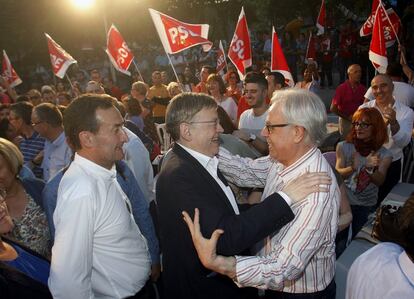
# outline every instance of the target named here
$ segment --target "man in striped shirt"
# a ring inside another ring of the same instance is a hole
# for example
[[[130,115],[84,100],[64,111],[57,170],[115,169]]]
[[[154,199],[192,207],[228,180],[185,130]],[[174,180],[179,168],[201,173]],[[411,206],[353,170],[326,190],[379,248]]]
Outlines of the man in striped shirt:
[[[41,178],[43,177],[43,171],[40,166],[42,162],[45,139],[38,134],[33,128],[31,121],[31,116],[33,108],[33,104],[26,102],[19,102],[11,105],[9,119],[10,125],[15,129],[17,134],[23,137],[19,144],[19,148],[23,155],[24,159],[24,165],[30,168],[36,176],[36,177]]]
[[[295,216],[294,220],[265,239],[257,256],[246,256],[224,257],[215,255],[215,244],[220,234],[217,230],[209,241],[204,239],[186,214],[185,218],[190,230],[201,261],[205,267],[230,277],[240,286],[266,289],[266,298],[335,298],[335,284],[334,280],[335,266],[335,239],[337,228],[340,196],[338,187],[331,168],[317,147],[323,140],[326,133],[326,116],[324,104],[315,94],[302,90],[287,90],[279,92],[275,96],[262,133],[269,145],[269,156],[253,160],[232,155],[221,148],[219,155],[219,168],[225,175],[228,180],[242,187],[251,187],[264,188],[263,198],[283,188],[287,183],[305,172],[326,172],[331,175],[333,183],[329,186],[329,191],[311,194],[304,201],[291,205]]]

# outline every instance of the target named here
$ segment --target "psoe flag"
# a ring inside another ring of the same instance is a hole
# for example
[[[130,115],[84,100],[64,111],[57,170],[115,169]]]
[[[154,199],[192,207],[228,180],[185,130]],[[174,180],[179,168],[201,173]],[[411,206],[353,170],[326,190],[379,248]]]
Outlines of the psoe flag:
[[[10,87],[13,88],[22,83],[22,81],[12,66],[7,54],[5,50],[3,50],[2,70],[2,71],[1,75],[6,79]]]
[[[175,54],[191,47],[198,45],[202,45],[204,51],[207,52],[212,48],[212,42],[207,39],[208,38],[209,24],[190,24],[179,21],[171,17],[161,13],[153,9],[149,9],[149,11],[165,51],[169,54]]]
[[[376,70],[380,73],[385,73],[388,63],[387,55],[384,36],[383,28],[383,24],[382,13],[386,13],[381,3],[377,8],[372,34],[372,37],[369,50],[369,58],[373,65]]]
[[[130,76],[128,69],[134,58],[134,56],[132,52],[127,45],[125,41],[116,27],[112,24],[108,32],[107,37],[107,47],[106,52],[115,68],[120,72]]]
[[[228,56],[230,60],[235,66],[241,79],[243,79],[246,74],[246,69],[252,65],[252,55],[250,37],[247,24],[247,20],[244,11],[243,7],[242,7],[231,43],[229,47]]]
[[[67,70],[71,64],[77,63],[77,61],[69,54],[58,44],[46,33],[45,34],[45,35],[47,39],[48,46],[51,62],[54,74],[58,77],[62,79],[65,75]]]
[[[277,34],[273,26],[272,28],[272,43],[271,66],[271,71],[273,72],[277,72],[281,73],[284,77],[285,78],[285,82],[288,86],[293,87],[294,85],[294,81],[288,65],[285,57],[279,42]]]

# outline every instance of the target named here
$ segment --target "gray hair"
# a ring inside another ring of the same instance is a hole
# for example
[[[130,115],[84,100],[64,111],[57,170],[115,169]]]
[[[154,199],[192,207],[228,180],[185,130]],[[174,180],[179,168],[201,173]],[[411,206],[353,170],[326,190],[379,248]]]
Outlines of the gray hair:
[[[174,97],[169,103],[167,107],[166,114],[166,127],[167,131],[171,136],[174,141],[179,140],[180,136],[180,124],[184,122],[188,122],[192,121],[193,117],[199,112],[203,109],[217,109],[217,104],[214,99],[210,96],[206,94],[201,93],[201,94],[189,92],[184,92]]]
[[[317,146],[321,145],[327,135],[327,130],[326,126],[327,122],[327,117],[325,105],[317,95],[307,90],[301,89],[290,89],[279,91],[272,97],[272,109],[276,106],[280,106],[281,111],[286,120],[287,123],[293,124],[304,127],[307,133],[306,142]]]

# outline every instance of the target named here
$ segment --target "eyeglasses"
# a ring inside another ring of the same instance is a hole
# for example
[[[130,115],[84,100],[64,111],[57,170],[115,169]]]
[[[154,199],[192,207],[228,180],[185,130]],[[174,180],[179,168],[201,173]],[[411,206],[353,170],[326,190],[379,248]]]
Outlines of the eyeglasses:
[[[362,129],[366,129],[370,126],[373,125],[365,122],[354,122],[351,124],[355,127],[360,127]]]
[[[220,123],[219,119],[214,119],[216,120],[206,121],[197,121],[187,122],[190,124],[214,124],[216,126]]]
[[[265,128],[266,128],[269,134],[271,134],[274,128],[286,127],[287,126],[292,125],[288,123],[284,123],[286,124],[265,124]]]

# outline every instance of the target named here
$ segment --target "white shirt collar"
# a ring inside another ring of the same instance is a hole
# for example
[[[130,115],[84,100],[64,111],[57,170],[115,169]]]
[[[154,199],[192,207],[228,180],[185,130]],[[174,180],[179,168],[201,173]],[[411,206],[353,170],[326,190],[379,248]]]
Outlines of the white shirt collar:
[[[213,157],[213,158],[198,152],[185,146],[180,143],[176,142],[192,156],[205,168],[208,169],[206,168],[210,165],[209,164],[213,163],[212,166],[216,169],[217,169],[218,161],[217,157]]]
[[[75,153],[75,155],[73,163],[75,163],[78,165],[88,173],[92,173],[92,174],[101,176],[101,177],[109,179],[113,179],[116,178],[116,173],[117,175],[115,164],[114,164],[110,170],[107,169],[103,167],[88,159],[83,157],[77,153]]]
[[[400,266],[402,271],[410,282],[414,285],[414,264],[408,256],[406,252],[404,250],[400,255],[398,259]]]

